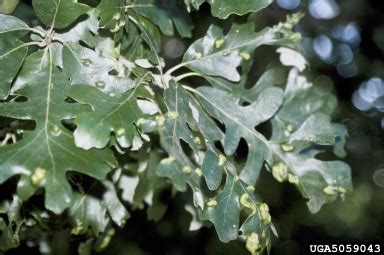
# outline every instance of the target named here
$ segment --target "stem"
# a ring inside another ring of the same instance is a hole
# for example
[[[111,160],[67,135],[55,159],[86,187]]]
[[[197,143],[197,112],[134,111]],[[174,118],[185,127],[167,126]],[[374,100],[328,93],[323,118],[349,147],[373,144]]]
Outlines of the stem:
[[[186,90],[187,90],[195,94],[199,94],[200,93],[196,90],[188,86],[183,85],[182,87]]]
[[[30,31],[41,36],[43,39],[45,37],[45,33],[44,32],[37,29],[31,28],[29,28]]]
[[[68,44],[63,40],[59,37],[53,36],[52,39],[52,41],[57,41],[63,44],[64,45],[68,46]]]
[[[196,76],[203,77],[201,74],[194,72],[189,72],[191,73],[186,73],[176,77],[175,78],[176,81],[179,81],[185,78],[192,76]]]
[[[177,65],[168,70],[165,74],[165,75],[169,75],[175,71],[185,66],[187,64],[185,63],[181,63]]]

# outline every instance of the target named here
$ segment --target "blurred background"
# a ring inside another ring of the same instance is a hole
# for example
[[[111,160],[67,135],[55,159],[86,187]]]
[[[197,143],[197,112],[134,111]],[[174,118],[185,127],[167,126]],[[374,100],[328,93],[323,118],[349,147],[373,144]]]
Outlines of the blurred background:
[[[284,20],[286,15],[296,12],[302,12],[306,15],[296,30],[303,34],[302,50],[311,66],[305,73],[319,90],[333,91],[339,99],[339,107],[333,119],[346,125],[349,131],[349,138],[346,148],[348,153],[345,159],[352,168],[354,193],[343,200],[323,207],[319,213],[312,215],[307,209],[305,200],[291,185],[278,183],[264,170],[258,185],[258,191],[269,206],[279,237],[273,240],[271,254],[300,254],[300,248],[311,243],[344,243],[361,242],[372,243],[384,240],[384,80],[384,2],[377,0],[276,0],[269,8],[253,16],[258,29]],[[247,254],[242,242],[220,243],[213,227],[203,227],[195,231],[188,231],[192,215],[184,209],[185,202],[190,200],[191,194],[177,194],[172,200],[167,193],[164,197],[169,206],[164,218],[159,222],[148,222],[145,211],[134,211],[125,228],[117,231],[109,247],[103,254],[125,255],[146,254]],[[231,17],[229,21],[221,21],[211,18],[209,4],[203,4],[199,10],[192,13],[193,20],[197,23],[192,40],[188,41],[175,37],[163,38],[163,56],[170,67],[178,62],[191,41],[204,35],[210,23],[215,22],[227,28],[232,21],[242,22],[243,18]],[[260,49],[256,52],[254,72],[255,78],[265,70],[265,59],[278,62],[278,56],[274,48]],[[26,18],[33,19],[28,1],[21,1],[15,13]],[[68,246],[61,244],[59,235],[56,242],[58,254],[66,254],[78,244],[78,240],[73,240]],[[23,254],[25,246],[11,251],[6,254]],[[40,253],[30,249],[29,254]]]

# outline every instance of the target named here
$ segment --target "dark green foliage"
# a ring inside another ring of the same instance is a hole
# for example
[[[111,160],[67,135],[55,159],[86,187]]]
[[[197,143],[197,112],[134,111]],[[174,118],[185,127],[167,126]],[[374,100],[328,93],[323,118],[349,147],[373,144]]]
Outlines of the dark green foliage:
[[[71,235],[81,235],[86,241],[79,246],[79,253],[85,254],[105,248],[112,237],[115,225],[122,227],[129,217],[128,208],[134,210],[148,205],[148,219],[160,220],[167,207],[160,199],[160,192],[173,186],[177,191],[184,192],[190,189],[194,195],[190,200],[198,213],[199,220],[212,221],[221,241],[227,242],[241,238],[251,254],[257,254],[270,245],[270,230],[273,226],[268,207],[255,192],[260,172],[265,166],[279,182],[287,181],[295,185],[308,200],[310,212],[317,212],[323,205],[352,190],[349,167],[341,161],[323,161],[314,157],[322,151],[314,145],[334,146],[337,138],[345,142],[346,130],[342,125],[331,123],[329,113],[337,106],[333,95],[319,95],[299,72],[307,63],[295,49],[300,36],[291,30],[302,17],[294,14],[284,22],[257,32],[252,20],[239,24],[234,23],[226,35],[218,25],[212,25],[205,36],[191,44],[185,53],[181,63],[173,67],[165,66],[160,49],[160,34],[191,37],[193,25],[188,13],[192,8],[198,8],[203,1],[168,1],[146,0],[137,1],[103,0],[94,7],[74,0],[33,0],[33,8],[42,26],[31,27],[14,16],[0,15],[0,97],[0,115],[23,122],[33,121],[35,125],[27,130],[19,127],[17,133],[7,133],[0,148],[0,184],[18,176],[16,192],[11,199],[1,198],[0,210],[1,249],[6,250],[31,237],[46,243],[51,218],[60,217],[63,224],[54,227],[70,230]],[[292,68],[284,86],[275,84],[273,69],[267,70],[255,85],[250,88],[244,86],[250,71],[255,50],[262,45],[280,46],[282,63]],[[233,13],[239,15],[258,11],[268,6],[270,1],[209,1],[213,16],[224,19]],[[34,197],[44,197],[44,206],[20,210],[22,203],[29,204]],[[247,148],[246,159],[239,159],[236,153],[243,138]],[[258,127],[266,123],[272,124],[272,137],[268,138]],[[287,63],[285,54],[296,54],[297,62]],[[204,82],[185,82],[189,76],[199,76]],[[182,68],[193,71],[173,75]],[[335,153],[344,154],[340,144]]]

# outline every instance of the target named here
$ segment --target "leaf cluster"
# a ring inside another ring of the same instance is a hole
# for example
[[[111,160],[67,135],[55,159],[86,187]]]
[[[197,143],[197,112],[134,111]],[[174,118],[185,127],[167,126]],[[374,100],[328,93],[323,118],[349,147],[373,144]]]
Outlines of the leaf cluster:
[[[289,16],[286,21],[257,31],[251,14],[241,23],[234,23],[227,32],[215,23],[211,25],[205,36],[193,42],[186,51],[180,63],[174,66],[167,66],[161,51],[161,35],[191,37],[194,25],[188,12],[196,12],[204,1],[122,0],[105,0],[81,3],[76,0],[32,0],[33,10],[41,23],[33,26],[14,16],[0,14],[0,113],[1,118],[0,183],[13,182],[15,186],[9,197],[0,200],[0,248],[4,250],[17,246],[25,239],[37,245],[47,241],[52,231],[63,229],[85,240],[78,248],[81,254],[106,248],[113,235],[115,227],[123,227],[130,215],[128,211],[147,208],[148,219],[160,220],[166,209],[160,198],[162,191],[172,188],[174,192],[190,192],[193,211],[199,220],[213,223],[220,241],[227,242],[241,238],[252,255],[270,247],[270,231],[274,229],[268,206],[255,191],[261,170],[268,170],[278,182],[286,181],[296,186],[308,201],[309,211],[316,212],[324,205],[352,190],[349,166],[339,160],[325,161],[318,156],[330,147],[337,156],[344,156],[343,146],[347,135],[344,126],[331,122],[330,115],[337,103],[334,96],[317,91],[300,72],[306,64],[299,51],[300,35],[292,30],[301,18],[300,14]],[[275,69],[269,66],[253,85],[251,77],[256,49],[262,47],[280,47],[282,63],[291,67],[284,84],[277,82]],[[271,4],[270,0],[244,1],[209,1],[212,15],[220,19],[259,11]],[[241,146],[246,147],[245,159],[236,154]],[[37,199],[44,199],[43,204],[38,206],[33,203]],[[296,61],[283,61],[291,56],[298,56]],[[262,127],[270,125],[271,136]]]

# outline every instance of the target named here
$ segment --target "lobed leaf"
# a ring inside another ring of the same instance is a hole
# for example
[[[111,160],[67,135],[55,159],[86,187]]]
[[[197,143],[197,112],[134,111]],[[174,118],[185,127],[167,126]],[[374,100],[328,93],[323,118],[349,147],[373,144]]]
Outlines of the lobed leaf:
[[[230,93],[213,88],[207,87],[201,87],[195,93],[209,113],[217,119],[225,124],[226,130],[224,140],[224,151],[229,156],[234,154],[239,144],[241,138],[245,139],[248,145],[249,152],[245,166],[240,174],[240,178],[246,183],[253,185],[255,184],[262,164],[263,158],[267,156],[269,152],[263,136],[254,129],[258,125],[268,120],[277,112],[283,101],[283,93],[281,89],[277,88],[270,88],[263,91],[257,99],[250,105],[245,107],[239,106],[239,100],[232,96]]]
[[[72,191],[66,179],[66,171],[73,170],[84,173],[102,180],[110,170],[110,167],[116,164],[111,153],[93,150],[86,152],[76,147],[73,141],[72,134],[62,125],[62,120],[73,118],[78,113],[85,110],[82,106],[65,102],[65,93],[69,88],[67,80],[57,68],[53,66],[53,53],[48,49],[44,51],[38,51],[28,56],[15,84],[12,89],[13,95],[24,96],[29,100],[25,102],[12,102],[2,103],[0,115],[15,118],[36,121],[36,128],[31,132],[26,132],[23,139],[18,143],[0,148],[1,169],[0,178],[1,183],[14,175],[20,174],[30,177],[29,185],[35,189],[42,187],[46,190],[45,204],[48,209],[56,213],[60,213],[70,205],[73,196]]]
[[[113,132],[117,141],[121,147],[126,148],[132,145],[134,137],[138,135],[134,123],[140,118],[145,116],[140,109],[137,102],[137,98],[144,98],[151,99],[152,95],[143,86],[141,79],[134,87],[118,96],[112,92],[109,95],[104,93],[97,88],[78,85],[72,87],[68,95],[80,103],[91,105],[93,109],[91,113],[87,113],[79,114],[76,120],[77,127],[74,133],[75,142],[77,146],[84,149],[97,148],[103,148],[107,146],[110,140],[111,133]]]
[[[169,74],[178,68],[184,66],[196,72],[200,75],[204,77],[210,76],[221,77],[234,82],[239,82],[241,77],[237,69],[243,63],[247,63],[248,70],[253,57],[254,50],[261,45],[282,45],[291,44],[297,39],[297,35],[292,32],[290,28],[300,20],[301,16],[297,15],[288,18],[285,23],[281,23],[273,27],[264,29],[256,34],[254,31],[254,24],[249,22],[242,24],[234,24],[225,36],[222,29],[216,25],[212,25],[207,32],[206,36],[192,43],[184,55],[183,60],[181,64],[169,70]]]
[[[188,8],[192,6],[197,9],[203,2],[207,2],[211,5],[211,9],[212,15],[221,19],[227,19],[230,14],[243,15],[250,12],[257,12],[265,8],[271,4],[273,0],[244,0],[240,2],[235,0],[205,0],[207,1],[201,0],[184,0]]]
[[[130,216],[128,212],[121,203],[117,196],[114,185],[109,181],[103,181],[103,186],[105,190],[101,199],[99,199],[88,194],[82,194],[76,193],[69,211],[70,220],[73,227],[71,232],[76,235],[85,234],[90,227],[96,237],[105,231],[111,219],[119,226],[123,227],[126,221]]]
[[[24,23],[24,22],[13,16],[0,14],[0,35],[2,36],[2,40],[0,42],[0,99],[3,99],[7,97],[9,92],[10,86],[22,64],[27,54],[29,44],[25,43],[19,39],[20,35],[16,34],[21,32],[21,36],[27,30],[29,29],[28,25]]]
[[[86,14],[91,8],[87,5],[78,3],[77,0],[33,0],[32,2],[35,12],[37,16],[45,25],[56,28],[61,29],[68,27],[82,15]]]
[[[177,1],[173,0],[168,1],[160,0],[146,0],[126,1],[125,5],[118,0],[102,0],[98,7],[99,14],[101,18],[100,20],[100,24],[114,30],[121,22],[123,16],[126,15],[134,15],[133,14],[145,17],[152,21],[156,25],[160,28],[161,32],[169,36],[174,34],[173,23],[181,36],[190,38],[193,25],[186,11],[178,7]]]

